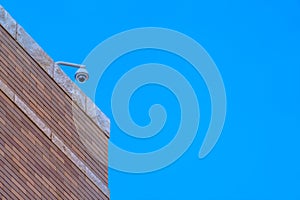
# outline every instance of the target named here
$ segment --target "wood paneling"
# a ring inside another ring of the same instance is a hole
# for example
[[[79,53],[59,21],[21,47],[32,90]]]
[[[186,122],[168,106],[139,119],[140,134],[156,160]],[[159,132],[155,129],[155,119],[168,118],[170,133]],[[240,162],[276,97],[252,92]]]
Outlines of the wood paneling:
[[[1,92],[0,95],[0,126],[1,182],[1,192],[4,198],[11,199],[19,198],[26,199],[108,199],[78,168],[75,164],[70,161],[43,133],[12,101]],[[0,25],[0,79],[32,109],[47,125],[76,155],[82,161],[97,175],[104,184],[108,185],[108,166],[107,162],[108,158],[107,151],[108,138],[96,124],[77,106],[73,104],[70,98],[55,82],[27,53]],[[77,116],[78,120],[74,124],[74,114]]]

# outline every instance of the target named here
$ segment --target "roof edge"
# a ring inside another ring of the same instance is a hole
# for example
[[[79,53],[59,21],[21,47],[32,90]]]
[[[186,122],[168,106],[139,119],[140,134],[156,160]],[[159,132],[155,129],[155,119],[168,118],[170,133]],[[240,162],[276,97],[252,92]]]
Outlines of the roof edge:
[[[60,67],[56,66],[53,60],[34,40],[24,29],[23,27],[19,25],[3,7],[4,6],[0,5],[0,25],[5,28],[8,33],[17,41],[19,45],[23,47],[24,49],[56,83],[60,86],[77,105],[91,118],[106,135],[108,138],[110,134],[110,121],[108,117],[101,111],[89,97],[87,97],[81,89],[62,71]]]

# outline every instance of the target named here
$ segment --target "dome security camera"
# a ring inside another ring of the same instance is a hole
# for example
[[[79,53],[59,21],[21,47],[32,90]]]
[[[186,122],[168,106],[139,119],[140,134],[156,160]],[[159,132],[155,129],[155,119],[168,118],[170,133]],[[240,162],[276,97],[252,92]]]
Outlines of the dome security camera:
[[[84,83],[88,80],[89,76],[87,69],[86,71],[86,67],[87,66],[78,64],[67,62],[62,61],[58,61],[54,63],[56,64],[54,65],[63,65],[72,67],[77,68],[78,68],[78,69],[75,74],[75,79],[80,83]]]
[[[80,68],[76,71],[75,75],[75,79],[80,83],[83,83],[87,81],[89,77],[88,71],[84,68]]]

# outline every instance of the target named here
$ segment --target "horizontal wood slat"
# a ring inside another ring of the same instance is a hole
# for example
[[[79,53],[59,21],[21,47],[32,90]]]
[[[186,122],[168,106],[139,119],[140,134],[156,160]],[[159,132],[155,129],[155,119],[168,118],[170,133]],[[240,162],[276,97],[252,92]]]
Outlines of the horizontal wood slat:
[[[0,134],[1,178],[0,183],[1,189],[0,196],[6,199],[109,199],[64,153],[27,116],[0,90]],[[68,148],[107,186],[108,184],[108,137],[88,115],[78,106],[74,104],[72,100],[57,84],[17,42],[0,24],[0,80],[6,85],[41,119],[51,131],[56,134]]]
[[[25,114],[21,111],[0,91],[1,120],[5,122],[0,125],[1,141],[4,145],[0,147],[4,155],[1,161],[1,173],[4,177],[1,181],[4,186],[4,190],[8,193],[15,193],[10,189],[13,188],[23,199],[40,199],[39,195],[48,198],[52,196],[55,199],[64,199],[64,194],[72,195],[76,199],[104,199],[109,199],[96,187],[86,187],[92,183],[64,154],[60,154],[60,159],[51,153],[51,149],[59,153],[59,150],[30,120]],[[62,158],[65,162],[60,162]],[[34,136],[27,136],[30,134]]]
[[[79,157],[89,165],[94,172],[100,177],[103,182],[107,184],[107,167],[104,168],[98,167],[102,164],[107,165],[107,136],[93,122],[78,106],[74,105],[72,101],[51,78],[38,65],[8,34],[3,28],[0,28],[0,45],[1,50],[0,55],[0,78],[28,105],[33,105],[32,109],[37,113],[58,136],[75,152],[77,152]],[[96,140],[90,136],[92,132],[98,136],[97,144],[92,147],[86,145],[92,145],[91,141]],[[35,76],[43,86],[43,87],[37,88],[35,80],[29,77]],[[80,117],[76,124],[74,122],[74,114]]]

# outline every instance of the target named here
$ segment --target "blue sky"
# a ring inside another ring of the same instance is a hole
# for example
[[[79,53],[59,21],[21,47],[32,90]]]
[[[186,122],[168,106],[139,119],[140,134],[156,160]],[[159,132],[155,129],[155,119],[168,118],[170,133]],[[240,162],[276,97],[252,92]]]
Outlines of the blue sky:
[[[198,1],[194,0],[176,1],[98,1],[87,0],[82,2],[61,0],[45,1],[33,1],[1,0],[0,2],[9,12],[42,47],[53,59],[81,63],[93,48],[106,39],[113,35],[129,29],[141,27],[162,27],[172,29],[186,34],[202,45],[210,55],[218,67],[225,85],[227,97],[227,113],[225,125],[221,137],[212,152],[203,160],[198,159],[198,152],[208,127],[211,111],[208,91],[201,77],[194,72],[192,67],[176,56],[165,52],[150,50],[133,52],[116,60],[105,73],[97,88],[96,103],[111,119],[111,140],[123,148],[134,152],[148,152],[162,147],[175,135],[180,119],[180,109],[177,101],[173,94],[165,88],[156,86],[145,86],[133,94],[130,104],[130,109],[133,120],[142,125],[149,123],[147,111],[152,104],[159,103],[165,106],[168,116],[165,126],[157,136],[146,140],[130,138],[120,130],[114,121],[110,104],[112,90],[121,75],[138,64],[155,62],[167,64],[180,72],[190,81],[200,102],[201,114],[200,128],[193,143],[181,158],[171,165],[161,170],[144,174],[132,174],[109,169],[109,184],[112,200],[130,199],[134,200],[171,199],[220,200],[224,199],[239,200],[263,200],[286,199],[293,200],[300,199],[300,102],[300,0],[276,1],[257,0],[249,1]],[[69,76],[73,76],[74,71],[63,68]]]

